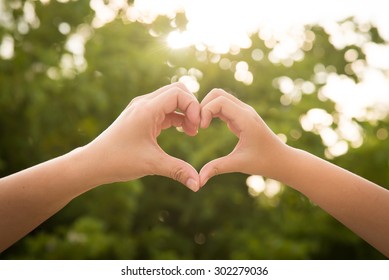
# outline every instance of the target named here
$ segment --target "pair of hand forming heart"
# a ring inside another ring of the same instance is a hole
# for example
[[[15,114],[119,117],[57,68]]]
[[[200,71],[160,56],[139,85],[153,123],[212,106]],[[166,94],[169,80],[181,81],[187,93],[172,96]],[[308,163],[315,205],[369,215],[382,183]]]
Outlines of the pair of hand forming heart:
[[[253,108],[220,89],[214,89],[199,103],[195,96],[181,83],[175,83],[159,89],[149,94],[137,97],[133,100],[111,126],[92,142],[85,147],[91,157],[91,162],[101,179],[101,183],[132,180],[148,175],[160,175],[172,178],[184,184],[192,190],[197,191],[214,175],[230,172],[239,172],[251,174],[271,175],[272,166],[276,163],[277,153],[281,152],[284,145],[278,138],[266,125]],[[219,118],[226,122],[229,128],[239,139],[235,148],[229,155],[214,160],[206,164],[199,173],[189,163],[166,154],[156,141],[162,130],[172,126],[181,127],[188,136],[195,136],[199,128],[207,128],[214,117]]]
[[[212,176],[229,172],[240,172],[250,174],[258,174],[278,180],[302,193],[382,252],[389,257],[389,238],[381,238],[389,235],[389,191],[365,179],[301,150],[295,149],[284,144],[266,125],[253,108],[220,89],[214,89],[199,103],[195,97],[184,85],[177,83],[159,89],[154,92],[134,99],[111,126],[90,143],[63,155],[30,168],[0,179],[0,252],[15,242],[63,207],[75,197],[99,185],[120,181],[126,181],[153,174],[166,176],[178,180],[194,191],[199,190]],[[226,156],[210,161],[198,173],[189,163],[166,154],[156,141],[162,130],[172,126],[181,127],[187,135],[195,136],[199,128],[207,128],[214,117],[222,119],[239,139],[238,143],[232,152]]]

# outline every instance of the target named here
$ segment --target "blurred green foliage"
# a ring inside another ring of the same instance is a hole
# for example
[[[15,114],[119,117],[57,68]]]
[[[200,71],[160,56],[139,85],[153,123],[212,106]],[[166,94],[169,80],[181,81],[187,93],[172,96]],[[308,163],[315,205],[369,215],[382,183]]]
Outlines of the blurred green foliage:
[[[4,176],[64,153],[93,139],[111,123],[132,98],[152,91],[170,82],[177,73],[194,68],[201,71],[199,100],[214,87],[224,88],[255,108],[275,132],[287,135],[289,144],[323,157],[325,148],[319,136],[302,130],[298,118],[312,108],[323,108],[330,112],[334,112],[334,103],[320,101],[316,94],[303,96],[299,102],[287,106],[280,103],[281,92],[273,86],[272,80],[281,76],[310,80],[316,64],[332,65],[341,72],[345,67],[344,52],[335,49],[329,42],[326,33],[319,27],[311,27],[316,36],[313,48],[305,53],[305,58],[291,67],[273,64],[266,58],[269,51],[257,36],[253,36],[253,46],[236,54],[221,55],[233,62],[246,61],[254,75],[254,82],[248,86],[234,80],[234,72],[221,69],[218,63],[212,62],[215,54],[205,51],[201,60],[195,48],[173,50],[168,48],[164,40],[171,28],[170,19],[161,16],[152,25],[130,22],[118,19],[98,29],[89,28],[90,37],[85,47],[86,70],[75,69],[63,74],[60,65],[64,55],[75,56],[66,47],[67,36],[59,32],[58,25],[66,21],[72,33],[89,25],[94,15],[87,1],[70,1],[66,4],[52,1],[48,4],[34,3],[40,25],[30,26],[28,33],[15,26],[0,26],[0,37],[8,34],[14,38],[14,56],[10,59],[0,59],[0,175]],[[299,193],[285,186],[279,195],[269,198],[263,194],[256,197],[250,196],[246,183],[247,175],[229,174],[213,178],[199,193],[193,193],[173,180],[156,176],[148,177],[132,182],[102,186],[76,199],[26,237],[0,255],[4,259],[382,259],[382,255]],[[232,150],[237,140],[220,121],[215,120],[210,128],[192,139],[173,129],[163,132],[158,141],[168,153],[186,160],[198,169],[205,163]],[[364,129],[364,145],[334,159],[335,163],[384,186],[389,181],[388,164],[389,142],[380,140],[376,136],[378,129],[387,127],[387,120],[375,123],[360,123]],[[15,22],[22,16],[24,1],[18,6],[10,2],[3,2]],[[252,49],[263,50],[264,59],[255,62],[251,57]],[[177,20],[180,29],[186,23],[184,14],[180,14]],[[376,31],[372,30],[375,40],[380,41]],[[150,30],[161,36],[150,36]]]

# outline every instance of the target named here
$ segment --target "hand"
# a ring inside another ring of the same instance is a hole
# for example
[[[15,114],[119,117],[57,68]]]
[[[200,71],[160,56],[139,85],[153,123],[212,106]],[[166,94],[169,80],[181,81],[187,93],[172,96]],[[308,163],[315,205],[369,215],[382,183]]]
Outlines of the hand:
[[[181,127],[187,135],[193,136],[197,134],[200,118],[200,105],[194,95],[181,83],[176,83],[161,88],[152,93],[135,98],[112,124],[100,135],[84,148],[91,158],[90,163],[95,170],[96,176],[101,176],[104,183],[133,180],[148,175],[160,175],[172,178],[184,184],[195,192],[199,189],[199,177],[197,172],[191,165],[164,152],[158,144],[156,139],[162,130],[172,126]],[[178,108],[182,113],[177,112]]]
[[[272,178],[277,165],[283,163],[278,161],[283,151],[286,146],[268,127],[253,108],[231,95],[220,89],[214,89],[205,97],[201,103],[201,119],[200,128],[208,128],[212,119],[216,117],[226,122],[229,128],[239,139],[238,143],[234,149],[229,155],[213,160],[205,165],[201,170],[199,174],[200,178],[200,186],[204,186],[207,181],[212,177],[219,174],[234,172],[240,172],[248,174],[258,174]]]

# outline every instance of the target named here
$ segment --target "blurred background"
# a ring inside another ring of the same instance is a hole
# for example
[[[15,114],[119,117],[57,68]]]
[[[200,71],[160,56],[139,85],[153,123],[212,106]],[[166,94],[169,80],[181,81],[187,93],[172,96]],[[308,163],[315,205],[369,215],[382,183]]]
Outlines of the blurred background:
[[[135,96],[142,95],[175,81],[182,81],[201,99],[214,87],[223,88],[254,107],[273,130],[289,145],[309,151],[385,187],[389,181],[389,148],[388,133],[389,91],[389,21],[385,1],[307,1],[251,1],[247,0],[219,1],[157,1],[93,0],[89,1],[55,0],[28,1],[16,0],[0,0],[0,176],[4,176],[65,153],[92,140],[112,122]],[[154,176],[131,182],[102,186],[76,199],[26,237],[1,254],[1,259],[384,259],[382,255],[298,192],[271,179],[241,174],[229,174],[215,177],[197,194],[170,179]],[[191,138],[173,129],[165,130],[157,140],[168,153],[188,161],[199,170],[208,161],[231,151],[237,140],[221,121],[215,120],[209,129],[200,131],[197,137]]]

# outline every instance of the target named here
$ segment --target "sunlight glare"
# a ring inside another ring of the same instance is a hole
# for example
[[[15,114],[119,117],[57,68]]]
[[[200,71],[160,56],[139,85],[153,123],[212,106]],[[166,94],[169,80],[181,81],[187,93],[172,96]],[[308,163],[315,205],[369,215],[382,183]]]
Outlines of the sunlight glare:
[[[257,175],[251,175],[246,179],[246,183],[248,187],[249,194],[254,197],[258,196],[262,193],[264,193],[268,198],[272,198],[279,194],[281,192],[282,188],[282,187],[281,183],[275,180],[269,178],[265,179],[261,176]]]
[[[14,41],[13,37],[9,35],[5,35],[4,37],[3,35],[2,41],[0,44],[0,57],[3,59],[8,60],[14,57]]]
[[[265,190],[266,186],[265,181],[263,177],[258,175],[251,175],[246,179],[246,183],[249,189],[249,191],[250,195],[255,196],[257,196]]]
[[[38,28],[40,24],[39,18],[37,16],[35,12],[35,4],[27,1],[24,5],[23,8],[23,14],[24,12],[23,18],[30,26],[34,28]]]
[[[175,49],[187,47],[193,45],[193,39],[188,32],[184,32],[174,31],[168,35],[167,40],[168,45],[172,48]]]
[[[173,83],[178,81],[184,83],[185,85],[191,92],[196,93],[199,91],[200,87],[198,80],[202,78],[203,74],[200,70],[195,68],[191,68],[188,70],[182,67],[181,67],[177,69],[176,73],[177,74],[172,77],[171,82]]]
[[[274,64],[289,67],[304,59],[306,52],[311,51],[317,39],[312,27],[318,25],[327,33],[330,43],[337,49],[344,51],[344,59],[348,64],[341,70],[332,65],[325,65],[325,61],[314,66],[311,80],[304,80],[297,77],[291,78],[284,76],[274,79],[273,86],[282,93],[280,99],[281,105],[288,106],[300,102],[303,95],[316,93],[322,102],[329,100],[335,104],[335,114],[331,115],[322,109],[314,108],[301,117],[300,122],[303,129],[319,135],[327,148],[326,154],[330,157],[340,155],[348,151],[348,144],[357,148],[363,141],[362,130],[356,121],[373,121],[385,119],[389,113],[389,20],[386,1],[374,0],[330,0],[323,2],[304,0],[289,1],[285,0],[262,1],[252,0],[233,0],[229,1],[217,0],[168,0],[164,1],[148,0],[135,0],[132,6],[124,0],[91,0],[90,5],[96,14],[92,27],[98,28],[111,21],[123,10],[123,17],[132,22],[137,21],[148,24],[152,23],[160,14],[170,18],[173,29],[166,37],[166,44],[173,49],[195,46],[197,61],[218,64],[222,70],[232,71],[236,80],[250,86],[256,77],[252,64],[266,59]],[[177,72],[171,81],[183,81],[194,92],[200,91],[199,77],[186,71]],[[241,50],[252,47],[253,34],[263,42],[265,50],[255,46],[251,52],[252,61],[245,61],[223,56],[223,54],[238,55]],[[177,13],[185,13],[187,23],[184,29],[174,29],[174,19]],[[381,43],[372,43],[370,28],[375,27],[379,35],[385,40]],[[70,34],[68,47],[73,53],[82,52]],[[11,41],[1,45],[2,56],[11,56]],[[62,26],[61,32],[67,33],[66,26]],[[29,27],[20,25],[22,31]],[[77,55],[73,54],[73,65]],[[358,53],[357,48],[363,52]]]
[[[366,53],[366,60],[369,65],[376,68],[384,70],[389,70],[389,43],[385,44],[378,44],[370,42],[370,43],[365,44],[364,49],[363,48],[365,55]]]
[[[66,22],[61,22],[58,26],[58,30],[59,30],[61,34],[65,35],[69,34],[71,30],[71,26]]]
[[[334,73],[329,75],[326,85],[321,89],[321,93],[326,97],[335,102],[337,111],[349,118],[355,118],[361,121],[367,120],[384,119],[389,112],[389,97],[388,93],[389,89],[389,81],[382,72],[369,67],[365,67],[363,80],[358,83],[344,75],[339,75]]]
[[[325,127],[319,132],[322,139],[324,145],[328,147],[328,146],[332,146],[336,144],[338,142],[339,138],[337,133],[332,129],[328,127]]]
[[[100,0],[90,0],[90,5],[91,9],[95,11],[96,15],[92,22],[93,28],[97,28],[101,27],[115,19],[120,9],[128,9],[128,4],[126,0],[112,0],[108,1]]]
[[[342,140],[340,141],[339,141],[333,145],[327,148],[326,152],[326,156],[329,158],[336,157],[346,154],[348,151],[348,145],[346,141]]]
[[[281,189],[281,183],[275,180],[271,179],[267,179],[266,182],[266,187],[264,191],[264,193],[268,198],[272,198],[276,196],[276,195],[280,193]]]
[[[331,126],[333,122],[333,117],[328,113],[324,110],[319,108],[313,108],[308,111],[307,114],[303,115],[300,120],[303,129],[307,131],[320,132],[323,128]]]
[[[178,81],[183,83],[189,90],[190,91],[194,93],[198,92],[200,88],[200,86],[198,82],[194,76],[185,75],[185,76],[180,77]]]
[[[234,76],[234,78],[238,81],[242,82],[247,85],[250,85],[253,81],[253,75],[249,70],[249,66],[246,61],[241,61],[236,64],[236,70]]]

